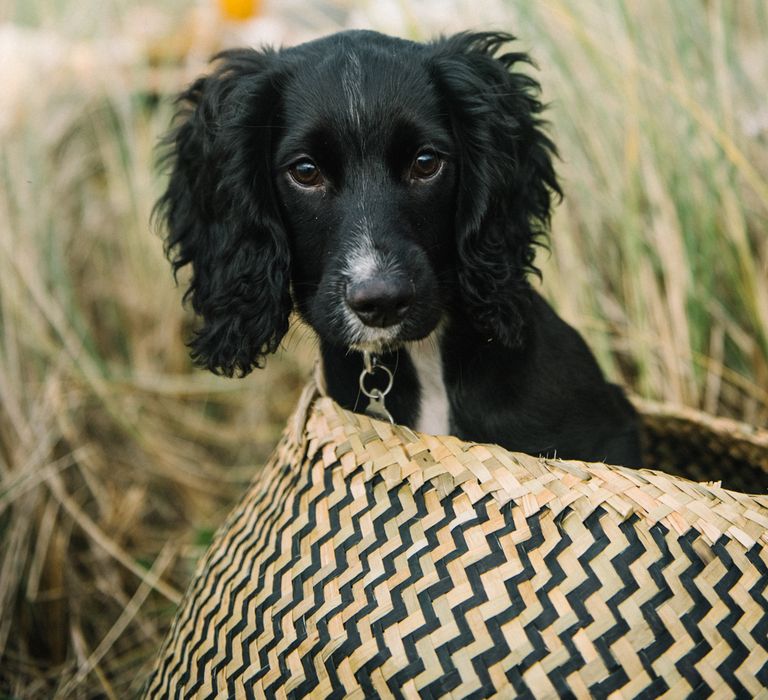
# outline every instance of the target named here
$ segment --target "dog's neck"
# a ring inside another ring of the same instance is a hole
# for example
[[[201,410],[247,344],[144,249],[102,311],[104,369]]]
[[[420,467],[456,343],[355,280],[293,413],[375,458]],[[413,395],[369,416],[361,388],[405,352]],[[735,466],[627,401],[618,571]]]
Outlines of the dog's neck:
[[[398,351],[383,353],[377,359],[394,373],[392,391],[385,396],[386,407],[397,423],[407,425],[417,430],[433,434],[450,434],[451,426],[448,393],[444,378],[444,365],[441,352],[440,332],[436,331],[423,340],[409,343]],[[361,392],[359,381],[363,366],[362,353],[350,351],[333,346],[321,340],[322,369],[328,395],[347,409],[364,413],[369,401]],[[381,377],[372,376],[367,380],[373,387]]]
[[[444,435],[450,433],[450,416],[448,396],[443,373],[443,365],[440,347],[440,331],[435,331],[426,338],[420,341],[407,344],[407,351],[414,366],[420,389],[419,413],[416,425],[416,429],[422,432],[437,435]]]

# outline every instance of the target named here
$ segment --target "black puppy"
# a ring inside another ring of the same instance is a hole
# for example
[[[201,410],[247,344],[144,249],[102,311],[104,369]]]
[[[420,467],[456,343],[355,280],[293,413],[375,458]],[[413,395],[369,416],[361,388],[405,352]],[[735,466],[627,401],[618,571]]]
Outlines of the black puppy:
[[[619,389],[607,383],[585,343],[530,286],[527,276],[534,272],[534,245],[547,231],[552,197],[560,193],[551,161],[556,149],[541,129],[537,82],[512,68],[529,60],[524,53],[500,53],[512,36],[498,33],[463,34],[422,44],[355,30],[284,50],[238,50],[222,53],[214,74],[198,79],[180,98],[179,124],[165,142],[171,178],[157,210],[168,226],[167,246],[175,271],[190,263],[194,274],[187,294],[203,323],[190,345],[196,363],[228,376],[248,373],[280,345],[294,307],[318,334],[328,393],[348,409],[365,409],[358,382],[364,350],[378,355],[378,361],[394,372],[394,385],[385,402],[397,423],[531,453],[635,465],[640,463],[636,414]]]

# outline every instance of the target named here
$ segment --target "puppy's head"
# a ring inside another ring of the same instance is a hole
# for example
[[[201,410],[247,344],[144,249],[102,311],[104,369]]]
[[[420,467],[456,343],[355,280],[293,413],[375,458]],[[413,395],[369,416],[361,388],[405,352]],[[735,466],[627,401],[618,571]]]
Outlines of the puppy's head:
[[[533,245],[548,223],[551,193],[559,192],[550,159],[555,149],[540,129],[536,82],[512,68],[527,57],[498,50],[513,37],[499,34],[463,34],[429,44],[418,44],[367,32],[347,32],[282,51],[233,51],[221,55],[217,69],[181,95],[180,123],[165,143],[172,176],[157,209],[168,225],[167,246],[176,270],[190,263],[194,272],[187,295],[204,322],[191,344],[195,361],[223,374],[247,373],[280,344],[293,306],[326,342],[345,348],[381,350],[425,337],[443,320],[459,313],[487,336],[512,347],[519,341],[529,289],[526,275],[533,270]]]

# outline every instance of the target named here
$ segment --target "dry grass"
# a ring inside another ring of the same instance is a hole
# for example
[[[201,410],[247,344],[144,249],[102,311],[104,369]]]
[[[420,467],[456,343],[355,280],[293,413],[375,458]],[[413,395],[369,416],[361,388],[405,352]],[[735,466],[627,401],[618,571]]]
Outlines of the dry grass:
[[[220,380],[192,369],[182,343],[192,321],[182,309],[157,237],[146,224],[162,183],[152,167],[154,143],[170,121],[169,107],[150,93],[177,90],[179,74],[148,69],[144,54],[104,45],[105,64],[93,44],[49,57],[20,109],[0,118],[0,440],[0,697],[130,697],[141,684],[141,669],[164,633],[197,558],[221,519],[274,442],[311,360],[312,343],[294,334],[270,368],[241,381]],[[551,254],[544,264],[546,291],[566,317],[586,333],[609,372],[645,395],[768,423],[768,119],[763,102],[768,90],[768,22],[762,1],[609,3],[554,0],[538,3],[488,2],[488,14],[521,36],[541,65],[567,196],[555,219]],[[425,36],[433,33],[414,3],[393,3],[386,27]],[[89,14],[82,5],[73,22],[82,34],[106,37],[104,11]],[[452,22],[468,26],[476,17],[457,11]],[[45,40],[43,50],[54,51],[56,41]],[[467,14],[474,4],[456,3]]]
[[[216,525],[272,447],[302,379],[310,348],[292,354],[265,373],[234,383],[192,371],[182,340],[190,329],[158,238],[147,225],[160,185],[153,167],[155,142],[170,120],[169,109],[138,89],[146,76],[125,76],[85,94],[52,88],[30,121],[20,121],[3,141],[0,163],[0,467],[0,690],[13,697],[129,697],[141,682],[136,670],[160,641],[196,561]]]
[[[552,263],[545,273],[547,288],[564,313],[588,333],[604,364],[643,395],[737,416],[762,425],[768,421],[768,116],[763,97],[768,89],[768,10],[763,2],[691,2],[601,3],[550,2],[521,4],[517,25],[542,64],[547,93],[553,101],[552,117],[565,162],[561,170],[568,195],[556,218]]]

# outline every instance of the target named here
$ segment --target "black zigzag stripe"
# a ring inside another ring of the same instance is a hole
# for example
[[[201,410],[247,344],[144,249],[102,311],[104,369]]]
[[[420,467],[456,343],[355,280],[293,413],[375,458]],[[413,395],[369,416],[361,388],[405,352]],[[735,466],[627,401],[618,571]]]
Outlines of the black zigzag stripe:
[[[378,647],[377,654],[364,665],[355,676],[360,684],[365,697],[373,697],[375,693],[371,679],[371,674],[374,669],[382,665],[391,655],[390,649]],[[413,519],[423,520],[428,514],[424,495],[425,489],[414,493],[413,498],[416,509],[414,516],[404,523],[399,530],[408,530],[407,540],[412,541],[410,526]],[[407,586],[412,586],[420,581],[424,575],[421,567],[420,558],[421,552],[415,552],[407,561],[410,574]],[[359,640],[358,623],[367,617],[366,609],[372,612],[375,608],[375,600],[372,595],[373,588],[369,587],[371,595],[367,600],[367,604],[349,621],[348,625],[354,625],[355,638]],[[426,619],[426,623],[423,627],[430,631],[438,627],[439,623],[430,604],[426,606],[419,595],[420,608]],[[419,656],[410,640],[404,640],[409,661]],[[392,591],[391,596],[399,598],[402,602],[402,595],[400,589]],[[353,643],[353,632],[349,629],[349,645]],[[419,639],[415,631],[413,637],[413,644]],[[380,635],[384,630],[383,622],[379,627]]]
[[[232,521],[231,526],[236,527],[230,537],[231,545],[227,548],[218,548],[206,563],[204,573],[198,577],[199,585],[195,587],[197,591],[205,591],[205,596],[192,598],[201,601],[219,596],[229,582],[238,575],[238,568],[228,565],[230,555],[237,556],[243,545],[251,546],[252,541],[258,541],[253,535],[251,521],[258,520],[255,515],[261,515],[258,505],[269,497],[266,490],[255,503],[256,507],[249,507],[238,520]],[[177,660],[176,666],[170,669],[169,676],[178,676],[178,687],[185,688],[193,674],[199,680],[185,693],[185,697],[192,697],[194,692],[204,679],[204,667],[198,664],[196,672],[192,673],[192,661],[194,654],[206,641],[211,619],[216,613],[215,607],[206,615],[201,626],[200,619],[204,606],[200,603],[189,611],[194,614],[180,622],[188,633],[179,642],[184,651]],[[287,477],[285,494],[291,494],[300,477],[300,472],[292,472],[289,465],[283,465],[280,477]],[[271,518],[264,517],[259,531],[270,530]],[[280,508],[279,498],[275,500],[269,507],[268,513]],[[265,547],[269,539],[268,533],[261,547]]]
[[[521,665],[521,670],[526,670],[546,657],[549,652],[548,648],[541,633],[555,623],[559,616],[557,611],[550,598],[550,593],[565,581],[566,575],[558,560],[561,554],[565,552],[572,544],[572,540],[563,526],[564,519],[573,512],[571,508],[565,508],[554,520],[559,536],[558,543],[544,556],[544,561],[549,577],[543,586],[535,592],[542,607],[541,612],[530,622],[525,626],[525,632],[533,647],[532,651],[526,656]]]
[[[768,599],[765,592],[768,587],[768,567],[760,555],[764,550],[760,544],[755,544],[746,554],[747,558],[753,565],[760,575],[758,579],[749,591],[750,596],[754,599],[763,613],[750,632],[752,637],[758,645],[768,652]],[[762,686],[768,688],[768,659],[755,676]]]
[[[488,600],[484,591],[480,594],[482,586],[481,576],[500,567],[508,561],[499,540],[516,529],[513,514],[514,506],[498,509],[504,519],[503,526],[488,534],[487,543],[491,552],[468,568],[470,582],[474,593],[471,602],[480,604]],[[486,621],[486,630],[493,644],[472,659],[473,668],[482,686],[468,697],[473,699],[489,697],[499,690],[494,686],[488,668],[511,653],[511,649],[500,627],[502,615],[497,615]],[[486,506],[495,504],[489,495],[474,504],[480,516],[477,524],[484,525],[490,519],[487,514]],[[522,611],[522,604],[518,606],[511,604],[507,611],[510,618]],[[528,520],[535,519],[538,526],[538,515]],[[526,546],[526,557],[531,548]],[[516,587],[515,592],[520,595]],[[467,609],[471,607],[467,602]]]
[[[692,545],[695,540],[700,536],[698,532],[690,530],[677,539],[682,550],[691,563],[680,575],[680,581],[693,601],[693,607],[684,613],[680,620],[694,643],[693,648],[676,663],[676,667],[681,674],[689,683],[693,692],[699,697],[712,694],[712,689],[703,678],[695,666],[711,649],[711,645],[703,636],[700,629],[700,622],[711,608],[710,604],[700,591],[695,579],[705,569],[705,563],[696,552]]]
[[[466,604],[462,604],[451,609],[458,631],[458,635],[445,643],[436,647],[435,652],[441,665],[443,672],[441,679],[430,684],[425,689],[425,693],[433,695],[444,693],[448,693],[459,685],[461,681],[460,674],[453,661],[452,655],[455,650],[473,641],[474,637],[467,623],[464,608]],[[454,560],[460,558],[470,550],[464,536],[464,530],[468,523],[477,523],[476,518],[464,523],[455,525],[451,530],[450,534],[455,547],[451,553],[441,559],[435,561],[435,567],[441,582],[446,580],[446,593],[454,588],[457,582],[453,581],[447,565]],[[456,523],[456,515],[452,500],[463,492],[459,489],[454,491],[441,501],[450,522]],[[437,537],[437,530],[433,530],[434,536]]]
[[[214,566],[213,562],[219,564],[224,557],[227,551],[213,551],[211,558],[206,564],[204,570],[192,582],[184,598],[184,603],[178,612],[170,634],[161,652],[162,664],[158,666],[148,684],[147,697],[168,697],[170,683],[172,678],[176,678],[186,656],[181,654],[172,655],[167,652],[171,649],[190,649],[195,636],[196,629],[190,620],[199,613],[198,606],[194,604],[206,590]],[[245,535],[249,534],[244,526],[239,529],[233,529],[230,536],[233,542],[237,542]],[[287,475],[291,474],[288,469],[283,469],[275,483],[276,489],[279,493]],[[261,501],[271,495],[265,489],[260,497],[250,502],[258,507]],[[220,531],[225,532],[229,528],[235,528],[237,522],[230,518]],[[181,684],[177,679],[176,696],[179,696]],[[170,665],[175,658],[176,664]]]
[[[468,568],[470,581],[474,594],[472,600],[479,604],[487,599],[482,583],[481,576],[501,567],[508,561],[499,540],[516,528],[510,507],[499,512],[504,516],[503,526],[489,533],[486,540],[491,552]],[[495,687],[488,670],[493,664],[507,656],[511,651],[507,642],[498,625],[498,620],[490,621],[486,621],[486,630],[492,642],[492,646],[482,652],[472,659],[473,668],[480,682],[480,688],[467,697],[471,700],[489,697],[499,690]],[[478,514],[478,524],[485,525],[490,519],[487,512],[487,506],[497,507],[492,498],[488,496],[474,503]],[[483,588],[483,596],[479,595],[479,588]]]
[[[475,637],[466,617],[466,612],[487,601],[487,595],[479,583],[476,564],[468,566],[464,569],[473,594],[459,605],[451,609],[458,629],[458,635],[439,647],[435,651],[443,666],[452,669],[456,669],[451,656],[457,651],[474,642]],[[485,509],[486,497],[482,501],[477,501],[476,517],[462,522],[451,529],[451,535],[456,548],[450,557],[445,560],[447,574],[447,563],[454,558],[454,554],[459,556],[470,551],[465,536],[468,529],[486,522],[488,518]],[[461,682],[458,670],[452,670],[439,683],[439,692],[448,692]],[[462,493],[458,488],[447,497],[452,501]],[[426,688],[426,692],[433,693],[437,690],[432,684]],[[452,581],[452,588],[462,582]]]
[[[606,515],[606,510],[598,506],[583,522],[590,532],[594,541],[578,559],[586,575],[586,579],[578,586],[566,595],[566,599],[577,616],[577,622],[559,635],[569,654],[569,658],[549,675],[559,692],[569,693],[567,682],[567,676],[585,666],[585,661],[581,653],[577,648],[574,642],[574,636],[581,629],[585,629],[595,620],[586,608],[586,601],[601,588],[602,584],[589,563],[607,548],[610,541],[600,523],[600,519]]]
[[[276,517],[262,518],[264,539],[259,548],[259,540],[253,537],[253,533],[248,520],[244,519],[241,524],[246,536],[243,540],[233,544],[232,558],[230,564],[224,569],[216,572],[211,584],[212,595],[217,599],[224,599],[224,594],[217,595],[217,591],[226,591],[234,580],[240,579],[237,588],[243,583],[241,567],[243,561],[253,561],[258,559],[258,550],[263,550],[270,540],[275,526]],[[195,670],[192,674],[193,683],[187,690],[186,697],[196,697],[200,687],[207,678],[209,673],[214,695],[219,694],[218,677],[210,672],[209,666],[217,651],[217,646],[208,644],[198,659]],[[202,625],[198,627],[199,639],[218,639],[221,627],[227,623],[227,618],[222,616],[216,606],[211,606],[210,611],[202,618]],[[199,644],[191,649],[186,669],[180,680],[185,686],[188,681],[192,666],[191,660]],[[197,616],[198,620],[204,606],[201,600]],[[225,643],[231,649],[233,644],[229,640]],[[234,604],[234,598],[230,596],[230,605]],[[241,561],[240,567],[234,564]]]
[[[342,530],[340,516],[355,500],[346,480],[342,498],[329,498],[329,532],[318,539],[317,544],[311,548],[311,567],[294,579],[292,588],[293,606],[284,606],[281,611],[275,614],[275,625],[277,629],[282,629],[281,625],[284,614],[291,611],[292,607],[300,602],[303,596],[303,583],[306,578],[311,580],[320,567],[320,547]],[[324,586],[330,581],[337,580],[348,568],[346,552],[356,542],[354,533],[334,548],[335,567],[314,588],[314,605],[307,615],[312,615],[325,601],[323,594]],[[297,629],[297,639],[279,655],[281,675],[265,690],[266,697],[272,697],[292,677],[285,660],[290,651],[306,639],[306,628]],[[324,468],[324,487],[327,495],[338,497],[340,491],[334,488],[334,471],[341,465],[337,462],[333,466]],[[326,618],[332,617],[335,612],[354,602],[351,595],[341,595],[341,599],[336,607],[329,611]],[[300,557],[300,541],[310,530],[303,533],[294,533],[293,538],[294,557]],[[310,691],[318,681],[313,668],[314,683],[309,685]],[[313,503],[312,509],[317,509]]]
[[[489,537],[487,541],[491,550],[488,554],[467,567],[465,571],[473,594],[458,607],[454,608],[456,625],[459,629],[459,635],[441,647],[451,654],[475,642],[475,636],[466,618],[466,612],[489,601],[480,577],[487,571],[504,563],[506,558],[497,539]],[[483,525],[489,521],[487,507],[492,501],[491,496],[485,496],[473,504],[478,517],[466,521],[452,530],[454,541],[460,541],[466,547],[465,533],[472,528]],[[496,691],[488,672],[487,664],[481,652],[472,662],[481,684],[479,689],[466,697],[470,699],[488,697]],[[448,682],[435,682],[424,690],[429,693],[442,693],[451,691],[457,679],[455,674],[448,676]],[[433,610],[430,598],[424,598],[422,604]],[[427,632],[420,630],[413,634],[418,638]],[[508,649],[502,637],[499,641]],[[443,650],[436,650],[439,657]]]
[[[383,633],[389,627],[407,618],[408,610],[402,593],[410,589],[424,576],[417,556],[411,556],[407,563],[409,576],[400,583],[390,589],[390,597],[393,609],[374,624],[378,627],[377,639],[383,641]],[[413,637],[409,635],[402,640],[408,663],[393,677],[387,679],[388,686],[396,697],[400,697],[402,683],[424,671],[424,664],[415,646]],[[390,552],[384,560],[385,568],[395,571],[396,560],[414,545],[411,530],[412,516],[402,519],[398,527],[399,546]],[[423,492],[413,493],[413,501],[416,508],[414,515],[421,513],[422,517],[427,514]],[[398,495],[403,489],[389,492],[392,499],[400,503]],[[380,646],[379,651],[385,651]],[[366,675],[370,672],[366,668]]]
[[[392,609],[373,623],[374,632],[379,650],[384,651],[387,647],[383,632],[391,626],[396,625],[408,617],[408,611],[402,596],[403,585],[390,589],[390,598]],[[407,518],[398,526],[399,545],[390,551],[382,560],[384,571],[380,576],[370,582],[368,588],[372,594],[377,586],[393,577],[397,570],[397,560],[413,543],[409,522]],[[382,542],[391,540],[385,531],[386,522],[394,518],[397,523],[404,511],[399,494],[402,488],[398,488],[386,492],[391,505],[382,517],[374,522],[377,539]],[[406,648],[407,665],[400,671],[401,679],[394,677],[387,678],[387,686],[396,697],[401,697],[401,690],[403,670],[408,669],[405,681],[423,671],[423,663],[411,648]],[[418,498],[423,498],[423,494],[418,494]]]
[[[378,543],[388,542],[392,539],[386,532],[386,526],[391,521],[397,522],[404,511],[402,503],[398,497],[399,489],[387,490],[382,476],[375,475],[371,481],[372,489],[371,502],[388,498],[389,506],[373,522],[375,537]],[[393,609],[389,614],[372,625],[377,644],[380,659],[388,658],[387,645],[383,636],[383,631],[388,626],[386,620],[393,617],[400,620],[405,618],[405,606],[390,592]],[[400,538],[400,545],[381,560],[385,572],[373,580],[364,588],[368,602],[375,601],[374,591],[380,582],[385,582],[396,574],[396,558],[411,544],[405,545]],[[326,669],[337,664],[354,650],[347,639],[326,661]],[[366,561],[372,550],[378,549],[373,543],[364,553]],[[356,626],[359,615],[351,621]],[[397,693],[401,692],[397,687]],[[410,533],[408,539],[410,543]]]
[[[345,550],[353,544],[361,542],[363,538],[360,523],[362,517],[374,509],[376,502],[374,496],[374,485],[379,482],[384,483],[379,476],[364,483],[365,491],[366,505],[355,513],[351,522],[354,533],[336,548]],[[295,689],[295,698],[307,697],[319,682],[316,672],[315,663],[316,654],[312,650],[301,659],[306,679]],[[365,553],[360,553],[360,571],[339,590],[343,601],[353,601],[352,592],[354,584],[371,572],[368,557]],[[350,619],[345,624],[349,642],[356,645],[360,643],[359,631],[355,619]],[[375,697],[374,688],[370,685],[370,679],[361,669],[356,676],[361,685],[365,697]],[[361,617],[365,619],[377,608],[377,602],[373,596],[369,595],[356,618]],[[307,612],[307,617],[313,616],[322,604],[322,600],[315,597],[313,605]],[[385,659],[382,653],[380,657],[382,663]]]
[[[360,552],[361,572],[345,586],[345,594],[351,601],[352,585],[371,573],[369,561],[371,555],[379,551],[382,543],[390,540],[385,530],[387,523],[402,513],[402,505],[396,495],[386,490],[383,478],[377,474],[365,483],[367,506],[364,510],[359,511],[355,519],[357,523],[355,531],[359,537],[359,541],[363,540],[359,527],[359,520],[364,514],[370,517],[385,494],[390,506],[372,520],[374,531],[373,541]],[[351,639],[359,639],[358,621],[367,617],[379,607],[374,590],[380,583],[385,582],[395,573],[393,556],[382,559],[384,573],[368,582],[363,590],[366,602],[359,613],[350,618],[344,626],[349,637],[336,652],[338,660],[350,654],[354,649]],[[377,643],[377,653],[358,670],[356,677],[365,684],[366,690],[365,697],[376,697],[375,693],[370,683],[371,672],[392,656],[383,635],[384,627],[379,620],[372,624],[371,628]],[[320,655],[327,644],[320,639],[307,656],[312,659]],[[300,688],[305,694],[309,687],[305,685]],[[322,626],[327,636],[327,626]],[[328,663],[333,664],[333,659],[329,659]],[[303,696],[297,692],[297,697]]]
[[[292,692],[291,696],[298,698],[307,697],[312,690],[317,687],[319,681],[315,665],[316,655],[311,651],[301,658],[304,675],[304,681]],[[362,514],[370,510],[375,504],[372,495],[372,482],[365,482],[366,506],[354,514],[351,522],[354,533],[335,549],[345,549],[361,541],[363,537],[360,527],[360,518]],[[307,579],[313,579],[320,566],[319,549],[311,548],[311,554],[312,560],[310,565],[302,575],[301,584]],[[351,585],[368,572],[367,562],[363,562],[361,557],[362,570],[354,579],[344,586],[344,590],[340,592],[343,600],[351,600]],[[312,619],[323,603],[323,596],[314,594],[312,606],[305,613],[305,618]],[[329,515],[333,522],[337,522],[339,517],[336,511]],[[314,590],[321,593],[326,582],[324,580],[319,587],[315,585]],[[307,633],[305,625],[300,631],[301,638],[306,638]],[[300,641],[286,648],[286,654],[290,653]],[[294,588],[294,596],[300,594],[302,587]],[[348,628],[346,633],[351,634]]]
[[[282,567],[272,572],[272,590],[257,606],[253,615],[256,623],[251,625],[248,635],[241,640],[242,647],[249,649],[261,637],[265,630],[265,623],[269,622],[272,634],[268,642],[258,648],[258,664],[255,669],[243,667],[238,673],[252,673],[243,678],[244,687],[252,692],[259,680],[271,670],[268,654],[282,639],[282,632],[274,606],[281,600],[283,579],[286,575],[290,576],[293,566],[298,559],[298,553],[292,550],[292,555]],[[333,491],[332,474],[338,463],[322,466],[322,451],[308,456],[309,474],[313,473],[315,466],[319,465],[323,467],[323,486],[309,503],[304,504],[305,496],[317,486],[309,475],[294,501],[290,517],[285,519],[274,539],[274,550],[260,562],[257,581],[265,581],[267,572],[283,553],[280,544],[284,538],[286,530],[291,531],[301,514],[302,508],[306,508],[306,522],[301,531],[306,538],[316,528],[318,504],[325,501]],[[319,551],[322,544],[333,537],[333,533],[329,530],[316,541],[311,549],[311,566],[319,568],[320,556]],[[262,588],[255,586],[243,600],[243,610],[253,609],[253,600],[264,592]],[[296,538],[296,533],[292,533],[291,539]],[[282,621],[282,613],[278,616]]]
[[[610,560],[623,584],[622,588],[606,601],[615,621],[615,625],[595,640],[595,646],[607,668],[612,669],[609,677],[590,687],[590,691],[595,698],[606,698],[612,693],[618,690],[628,682],[629,678],[622,665],[620,660],[615,658],[611,650],[612,645],[630,631],[628,623],[621,615],[620,605],[629,598],[640,588],[629,567],[646,551],[637,535],[636,528],[639,518],[636,514],[619,524],[619,528],[627,540],[628,546]],[[644,691],[649,698],[656,697],[669,688],[657,675],[651,666],[641,658],[644,668],[652,679],[651,686]]]
[[[674,642],[673,637],[663,622],[657,611],[661,606],[673,597],[673,593],[664,575],[664,571],[676,559],[669,547],[667,539],[670,530],[657,522],[649,530],[651,536],[660,553],[660,557],[649,566],[648,571],[658,591],[652,598],[641,605],[640,609],[644,619],[653,633],[654,641],[639,652],[644,668],[653,668],[653,664],[665,653],[670,649]],[[661,681],[666,688],[666,681]]]
[[[516,552],[519,558],[522,569],[520,573],[508,580],[505,584],[510,601],[510,607],[507,612],[492,618],[493,627],[501,632],[501,628],[504,624],[520,615],[524,609],[525,605],[519,588],[527,582],[532,581],[536,573],[529,554],[542,546],[545,542],[540,521],[540,514],[538,513],[525,520],[531,534],[528,538],[516,544]],[[524,665],[514,666],[507,670],[506,675],[507,679],[512,685],[519,698],[534,698],[532,690],[523,679],[523,674],[528,667]],[[536,652],[543,643],[543,640],[537,629],[530,625],[526,625],[525,630],[528,639]],[[510,526],[514,525],[513,510],[516,506],[511,503],[501,509]],[[511,532],[515,527],[510,527]]]
[[[235,658],[233,646],[236,638],[245,630],[247,623],[246,605],[242,604],[238,615],[235,614],[235,604],[243,589],[252,584],[251,577],[243,574],[239,567],[233,566],[233,570],[239,575],[241,580],[230,591],[227,613],[219,620],[221,624],[226,624],[231,620],[238,620],[235,624],[227,627],[227,632],[225,636],[225,655],[212,669],[212,679],[218,679],[231,659]],[[260,558],[268,544],[272,539],[272,534],[281,511],[273,507],[264,511],[260,527],[252,531],[252,544],[243,550],[239,558],[243,565],[247,562],[249,566]],[[249,648],[244,645],[239,650],[242,654],[242,662],[241,667],[227,678],[227,691],[230,698],[235,696],[235,682],[243,668],[249,667],[251,663],[250,652]],[[218,638],[220,625],[215,628],[216,639]],[[273,506],[280,503],[282,499],[276,498]],[[295,513],[296,506],[294,501],[293,509]],[[248,521],[244,524],[250,529]],[[301,498],[299,493],[296,498]]]
[[[431,631],[440,627],[440,623],[430,602],[444,595],[452,589],[453,583],[447,571],[443,560],[436,559],[434,562],[435,568],[439,575],[439,581],[428,587],[417,596],[419,603],[425,615],[425,625],[417,631],[419,636],[416,641]],[[424,536],[428,543],[425,549],[432,552],[439,551],[440,543],[437,535],[443,528],[448,527],[455,517],[450,499],[446,497],[441,502],[444,514],[442,518],[434,523],[424,531]],[[386,627],[383,620],[378,620],[372,624],[379,648],[383,656],[382,662],[389,657],[390,653],[386,646],[383,634]],[[426,493],[435,490],[430,486],[425,486],[413,495],[417,500],[417,512],[427,514]],[[438,655],[438,660],[446,676],[453,668],[450,660]],[[369,602],[374,603],[373,592],[376,585],[370,585],[365,589]],[[366,666],[366,672],[369,676],[375,667],[370,661]],[[396,693],[396,697],[402,696],[398,687],[393,689],[390,685],[390,690]],[[424,697],[428,697],[426,689]]]
[[[261,513],[261,529],[264,536],[261,540],[253,535],[251,520],[258,509],[250,510],[248,518],[242,518],[240,526],[245,532],[245,538],[233,543],[232,550],[233,555],[225,569],[213,580],[211,596],[215,599],[222,599],[223,595],[217,595],[215,591],[225,591],[235,579],[242,576],[241,566],[234,565],[234,561],[257,561],[272,541],[276,524],[284,508],[291,506],[292,500],[294,511],[300,495],[293,488],[286,502],[275,501],[266,512]],[[214,696],[224,690],[218,688],[218,676],[211,673],[209,666],[217,652],[216,645],[209,645],[199,657],[193,683],[189,688],[186,696],[191,698],[195,695],[210,673]],[[199,640],[218,639],[221,626],[228,624],[228,618],[222,616],[215,606],[211,606],[210,612],[203,617],[202,626],[197,629]],[[188,664],[185,672],[180,679],[183,684],[187,683],[191,664]],[[301,470],[297,470],[292,479],[293,486],[300,482]],[[189,654],[192,659],[198,644]],[[277,547],[273,547],[272,556],[277,552]],[[232,644],[231,635],[228,644],[230,650]],[[232,604],[235,598],[230,598]]]
[[[530,553],[545,543],[538,513],[527,518],[526,522],[531,532],[531,537],[516,546],[523,565],[523,571],[505,584],[508,591],[513,591],[509,608],[504,613],[489,619],[486,624],[494,646],[478,655],[473,661],[474,670],[482,682],[482,687],[471,698],[489,698],[496,690],[488,673],[488,668],[512,652],[501,630],[501,625],[519,615],[524,610],[518,587],[522,582],[531,580],[536,573],[530,560]],[[556,558],[571,544],[571,539],[562,528],[562,521],[571,510],[566,508],[555,520],[562,537],[543,559],[550,578],[535,592],[543,610],[523,628],[533,649],[518,666],[510,670],[507,675],[520,697],[533,697],[532,692],[523,681],[522,674],[549,652],[540,631],[545,629],[557,619],[558,614],[548,594],[565,579],[565,573]],[[506,559],[498,538],[515,530],[513,514],[514,506],[507,506],[503,509],[505,527],[497,530],[487,540],[493,552],[475,564],[478,574],[490,571],[504,563]]]
[[[327,612],[317,623],[318,640],[306,655],[305,669],[311,664],[313,671],[297,689],[295,697],[307,696],[315,687],[318,681],[314,668],[315,659],[322,658],[322,653],[332,641],[326,621],[352,600],[346,600]],[[317,612],[324,603],[324,589],[328,581],[332,580],[340,574],[346,564],[346,555],[344,550],[348,543],[342,543],[333,550],[337,567],[324,578],[316,582],[313,588],[313,605],[307,617]],[[375,541],[370,547],[375,550],[379,548],[381,543],[387,540],[384,530],[384,525],[403,511],[398,499],[389,497],[390,505],[378,518],[374,519]],[[338,649],[324,661],[324,666],[329,676],[331,688],[343,695],[344,688],[336,672],[338,661],[350,652],[348,647],[342,652]],[[383,479],[377,474],[366,485],[366,490],[371,489],[367,498],[371,511],[376,504],[373,492],[379,484],[383,484]],[[320,562],[320,545],[328,539],[324,536],[312,546],[312,559]],[[385,580],[394,573],[394,565],[385,561],[385,573],[380,578]],[[329,513],[338,528],[339,510]],[[352,502],[351,492],[346,494],[343,500],[345,506]],[[387,647],[381,638],[382,649]],[[372,592],[369,600],[375,601]],[[326,483],[327,487],[332,487],[332,483]],[[385,492],[383,488],[378,493]],[[359,513],[358,518],[363,514]]]
[[[408,613],[403,594],[417,585],[423,577],[423,573],[418,555],[412,555],[407,560],[409,576],[392,588],[390,593],[395,607],[391,614],[395,617],[404,619]],[[423,624],[419,629],[403,638],[403,644],[409,663],[393,679],[394,683],[401,685],[403,681],[416,676],[424,670],[424,664],[416,647],[416,641],[427,633]],[[398,527],[402,545],[392,553],[393,561],[400,554],[404,553],[414,545],[409,521],[405,521]],[[413,499],[416,506],[416,512],[427,513],[423,492],[413,493]],[[382,618],[382,627],[386,629],[388,618]],[[423,614],[426,609],[420,604],[420,608]],[[426,611],[430,609],[432,605],[428,605]]]
[[[749,697],[748,691],[736,677],[735,672],[748,656],[748,651],[733,629],[739,619],[744,615],[744,611],[738,606],[729,593],[742,577],[742,572],[734,563],[726,548],[727,538],[722,536],[713,544],[712,549],[722,562],[726,573],[714,586],[714,590],[725,603],[729,610],[729,614],[718,623],[716,627],[723,639],[729,643],[731,651],[727,658],[718,666],[717,670],[727,683],[737,697]]]

